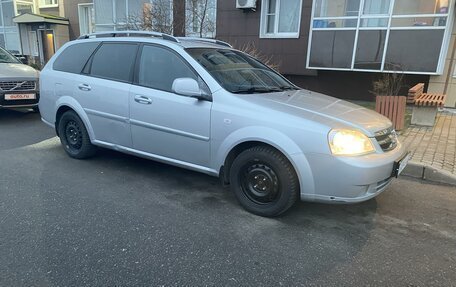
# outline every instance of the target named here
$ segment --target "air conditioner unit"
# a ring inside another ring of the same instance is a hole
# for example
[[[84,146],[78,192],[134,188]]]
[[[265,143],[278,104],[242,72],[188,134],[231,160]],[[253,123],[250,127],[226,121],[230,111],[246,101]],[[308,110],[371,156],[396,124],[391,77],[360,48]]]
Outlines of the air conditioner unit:
[[[246,9],[255,10],[256,8],[256,0],[236,0],[236,8],[241,9]]]

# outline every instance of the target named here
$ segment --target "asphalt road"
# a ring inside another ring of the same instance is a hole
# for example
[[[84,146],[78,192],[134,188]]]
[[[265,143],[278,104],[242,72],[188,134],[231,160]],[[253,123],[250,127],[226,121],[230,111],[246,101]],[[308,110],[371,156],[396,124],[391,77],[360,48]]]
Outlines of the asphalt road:
[[[220,186],[216,178],[110,151],[102,150],[96,158],[84,161],[73,160],[66,156],[52,130],[40,122],[38,114],[0,110],[0,286],[282,286],[456,286],[456,189],[452,187],[429,185],[405,179],[396,180],[388,190],[375,199],[362,204],[346,206],[299,203],[283,216],[275,219],[261,218],[242,210],[228,189]]]

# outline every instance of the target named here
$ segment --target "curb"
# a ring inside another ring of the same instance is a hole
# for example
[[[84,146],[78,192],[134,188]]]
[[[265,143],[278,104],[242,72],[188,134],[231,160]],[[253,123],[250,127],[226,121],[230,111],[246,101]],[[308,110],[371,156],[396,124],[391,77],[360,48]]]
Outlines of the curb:
[[[415,178],[437,183],[439,183],[456,186],[456,175],[446,171],[442,170],[420,163],[410,161],[406,167],[403,171],[401,175],[409,176]]]

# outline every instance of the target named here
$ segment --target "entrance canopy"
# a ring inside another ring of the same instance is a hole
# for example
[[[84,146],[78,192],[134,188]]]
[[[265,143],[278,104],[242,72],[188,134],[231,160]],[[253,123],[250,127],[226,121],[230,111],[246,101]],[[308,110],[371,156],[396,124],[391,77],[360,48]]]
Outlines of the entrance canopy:
[[[13,18],[13,22],[20,24],[42,23],[69,25],[69,20],[63,17],[55,16],[54,15],[40,14],[25,13],[25,14],[20,15]]]

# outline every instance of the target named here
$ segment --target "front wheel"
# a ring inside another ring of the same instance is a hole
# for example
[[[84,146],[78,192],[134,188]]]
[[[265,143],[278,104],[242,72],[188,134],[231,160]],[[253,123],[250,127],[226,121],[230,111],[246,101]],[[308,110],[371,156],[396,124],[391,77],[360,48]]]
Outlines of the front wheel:
[[[296,201],[299,195],[299,182],[295,171],[292,165],[284,155],[275,149],[265,146],[257,146],[246,150],[237,156],[232,165],[230,172],[230,178],[231,188],[242,206],[248,211],[261,216],[271,217],[279,215],[289,209]]]
[[[59,122],[58,128],[60,140],[65,151],[70,157],[78,159],[83,159],[91,157],[96,153],[96,147],[90,143],[90,139],[84,124],[77,114],[73,111],[66,111],[62,116]]]

